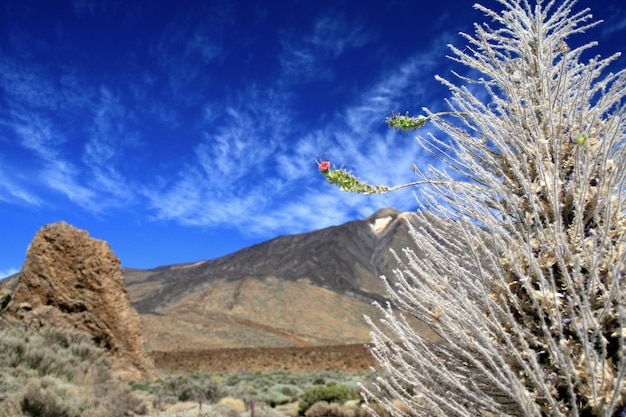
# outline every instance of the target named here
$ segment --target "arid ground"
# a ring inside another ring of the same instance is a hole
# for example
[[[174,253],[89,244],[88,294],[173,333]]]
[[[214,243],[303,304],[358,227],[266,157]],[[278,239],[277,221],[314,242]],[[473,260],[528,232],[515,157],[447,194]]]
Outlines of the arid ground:
[[[364,344],[353,344],[351,345],[304,347],[256,348],[247,348],[165,352],[154,351],[149,353],[159,370],[173,373],[192,372],[230,373],[239,371],[250,372],[268,372],[272,371],[289,372],[305,372],[329,370],[354,371],[361,371],[366,370],[375,365],[375,361]]]

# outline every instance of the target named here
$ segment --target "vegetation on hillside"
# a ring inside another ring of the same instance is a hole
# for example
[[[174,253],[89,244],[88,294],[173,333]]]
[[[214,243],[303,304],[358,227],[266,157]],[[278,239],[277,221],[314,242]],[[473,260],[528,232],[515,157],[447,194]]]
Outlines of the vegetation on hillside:
[[[354,372],[326,371],[324,372],[301,372],[295,373],[283,372],[255,373],[239,372],[227,374],[174,374],[165,376],[161,379],[133,384],[134,388],[146,392],[156,401],[154,409],[171,410],[177,408],[177,403],[186,402],[197,411],[201,411],[203,416],[221,416],[229,410],[243,408],[242,413],[248,416],[253,403],[256,410],[256,415],[272,416],[299,415],[312,417],[316,415],[341,416],[351,413],[353,417],[370,415],[358,401],[360,384],[371,378],[371,372]],[[168,415],[187,415],[183,412],[178,413],[170,411]],[[306,413],[317,404],[311,413]],[[357,400],[347,405],[350,400]],[[325,410],[324,414],[317,414]]]
[[[55,328],[46,328],[39,332],[14,329],[0,331],[0,417],[118,417],[126,416],[129,412],[140,413],[146,411],[142,400],[136,396],[128,386],[114,377],[110,364],[103,350],[96,347],[87,334],[74,330]]]
[[[192,416],[197,417],[249,416],[253,406],[257,417],[276,417],[304,415],[310,417],[323,416],[370,416],[358,401],[346,404],[359,396],[359,383],[370,378],[371,372],[344,372],[330,371],[310,373],[255,373],[237,372],[229,374],[190,373],[164,374],[158,379],[128,383],[115,378],[105,351],[95,346],[88,334],[74,330],[55,328],[44,328],[37,332],[17,329],[0,330],[0,417],[109,417],[135,415],[170,417]]]

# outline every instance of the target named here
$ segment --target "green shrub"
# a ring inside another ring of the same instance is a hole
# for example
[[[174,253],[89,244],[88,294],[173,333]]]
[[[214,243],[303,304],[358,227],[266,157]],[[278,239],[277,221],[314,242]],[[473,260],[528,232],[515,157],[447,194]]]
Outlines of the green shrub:
[[[264,402],[273,407],[280,405],[285,404],[296,401],[296,399],[302,395],[303,391],[298,387],[293,385],[287,384],[275,384],[268,389],[265,393],[258,398],[259,400]]]
[[[318,385],[307,388],[303,393],[299,405],[299,414],[302,415],[307,411],[310,406],[318,402],[323,401],[330,403],[343,403],[346,401],[357,398],[355,392],[348,386],[344,384],[332,384],[328,385]]]

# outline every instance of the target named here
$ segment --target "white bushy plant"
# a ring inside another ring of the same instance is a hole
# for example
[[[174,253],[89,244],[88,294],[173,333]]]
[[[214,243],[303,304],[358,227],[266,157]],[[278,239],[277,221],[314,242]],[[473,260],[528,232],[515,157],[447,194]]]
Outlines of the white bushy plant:
[[[423,257],[408,249],[397,257],[400,265],[388,290],[394,306],[380,306],[386,317],[380,323],[367,319],[373,328],[371,350],[382,370],[374,386],[364,396],[392,415],[447,416],[626,416],[626,241],[625,193],[626,177],[626,71],[606,74],[605,68],[618,57],[581,59],[596,43],[574,47],[572,37],[595,25],[588,9],[574,12],[575,0],[551,1],[499,0],[502,12],[476,5],[492,22],[475,25],[474,35],[463,34],[469,45],[462,49],[451,47],[453,60],[471,69],[456,82],[437,78],[450,89],[449,112],[434,113],[424,108],[424,117],[392,116],[387,122],[404,131],[432,122],[444,135],[418,137],[419,144],[441,160],[447,169],[417,169],[418,200],[422,204],[412,236]],[[328,161],[321,161],[320,170],[329,181],[350,192],[385,192],[399,187],[369,186],[343,169],[333,169]],[[413,329],[406,315],[425,321],[438,337],[429,339]]]

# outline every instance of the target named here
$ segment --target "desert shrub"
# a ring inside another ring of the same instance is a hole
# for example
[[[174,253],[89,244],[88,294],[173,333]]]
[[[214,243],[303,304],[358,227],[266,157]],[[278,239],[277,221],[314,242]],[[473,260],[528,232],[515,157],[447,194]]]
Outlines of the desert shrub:
[[[194,380],[182,377],[175,380],[170,381],[170,383],[165,386],[176,396],[179,401],[195,401],[198,397],[202,391],[201,384]]]
[[[0,395],[0,417],[12,417],[24,415],[21,410],[21,406],[18,399],[13,397],[7,397],[3,395]]]
[[[223,395],[223,391],[218,383],[212,380],[208,380],[203,382],[202,391],[204,398],[207,402],[217,402]]]
[[[331,404],[325,401],[320,401],[313,404],[308,408],[304,414],[307,417],[343,417],[343,415],[340,415],[340,410],[339,412],[340,405],[335,403]]]
[[[246,406],[243,400],[230,397],[224,397],[219,400],[217,404],[221,406],[224,406],[241,413],[246,411]]]
[[[439,158],[436,166],[414,165],[416,191],[419,207],[411,233],[417,252],[407,248],[397,259],[399,266],[387,286],[393,305],[380,306],[382,321],[368,320],[372,328],[372,352],[383,371],[366,397],[374,399],[392,415],[402,415],[391,399],[400,400],[413,416],[584,416],[623,417],[626,410],[626,70],[606,72],[620,55],[586,58],[595,42],[578,43],[575,36],[597,25],[588,9],[574,11],[576,1],[498,0],[500,11],[475,4],[490,22],[474,26],[475,34],[462,34],[469,45],[452,49],[451,58],[465,67],[455,72],[453,81],[437,77],[452,92],[445,112],[427,110],[419,117],[395,115],[388,119],[390,125],[404,131],[430,123],[441,133],[416,137],[423,150]],[[328,181],[349,192],[380,193],[401,187],[372,186],[361,182],[344,169],[331,169],[328,160],[318,165]],[[407,315],[423,320],[437,337],[426,337],[410,325]]]
[[[85,417],[124,416],[127,411],[109,403],[110,398],[93,397],[92,391],[50,376],[45,377],[30,380],[21,394],[21,411],[25,416],[40,417]]]
[[[227,376],[224,382],[226,386],[235,386],[240,383],[243,378],[241,374],[239,373],[235,373],[237,374],[231,374]]]
[[[310,406],[305,413],[305,417],[369,417],[370,415],[366,409],[359,407],[358,402],[355,404],[351,404],[348,402],[344,404],[330,403],[326,401],[319,401]]]
[[[93,344],[88,335],[76,330],[49,328],[37,333],[23,330],[0,330],[0,388],[3,405],[12,406],[11,417],[33,416],[84,417],[108,417],[123,416],[132,411],[138,413],[146,410],[142,401],[135,396],[127,384],[118,380],[114,375],[104,351]]]
[[[302,395],[303,391],[302,389],[294,385],[286,384],[274,384],[264,393],[258,397],[259,400],[264,402],[273,407],[291,402],[293,402]]]
[[[306,388],[299,403],[299,412],[301,415],[305,413],[312,404],[322,401],[330,403],[340,403],[357,398],[357,396],[353,390],[348,386],[344,384],[338,384],[323,385],[316,385]]]
[[[99,383],[95,385],[92,394],[98,399],[97,404],[103,404],[106,412],[101,415],[114,416],[126,416],[130,413],[140,414],[145,414],[148,408],[147,403],[131,389],[129,385],[120,382],[112,383],[110,381],[107,383]],[[84,413],[82,417],[88,417]]]
[[[293,415],[297,413],[297,404],[301,398],[305,389],[321,382],[329,386],[333,385],[342,384],[350,390],[356,390],[359,382],[370,376],[372,372],[357,372],[325,371],[313,373],[292,373],[278,372],[265,374],[240,372],[222,375],[208,374],[172,375],[166,376],[161,379],[130,384],[134,389],[142,391],[154,397],[166,409],[170,405],[182,400],[196,402],[199,390],[208,385],[214,387],[216,394],[212,396],[205,391],[205,400],[202,409],[203,413],[218,413],[214,407],[220,404],[223,398],[227,403],[227,397],[235,398],[247,405],[254,401],[257,405],[256,413],[257,417],[264,415]],[[287,412],[277,410],[289,404],[294,404],[294,410]],[[353,399],[355,394],[350,394]]]
[[[21,410],[26,416],[39,417],[72,417],[76,415],[63,401],[63,397],[68,393],[64,390],[60,390],[54,379],[45,376],[43,379],[34,380],[29,382],[26,386],[22,395],[21,402]]]
[[[171,377],[165,380],[158,392],[163,398],[174,397],[180,401],[197,401],[201,397],[203,402],[214,403],[218,401],[223,395],[223,391],[219,383],[215,382],[207,375],[192,374],[194,375],[182,375]]]
[[[318,377],[315,378],[312,383],[314,384],[312,385],[325,385],[326,383],[326,379],[323,377],[318,376]]]
[[[89,336],[79,331],[55,328],[47,328],[38,333],[32,333],[27,331],[11,330],[2,331],[3,337],[0,343],[2,350],[0,354],[0,368],[19,368],[27,372],[34,371],[40,376],[53,375],[66,378],[70,380],[83,373],[95,363],[99,363],[99,368],[106,369],[111,368],[103,351],[93,344]]]
[[[213,407],[202,416],[211,417],[239,417],[242,415],[238,411],[225,407],[219,405],[214,407]]]
[[[142,391],[146,391],[146,392],[150,390],[150,385],[149,381],[132,381],[128,384],[133,390]]]

